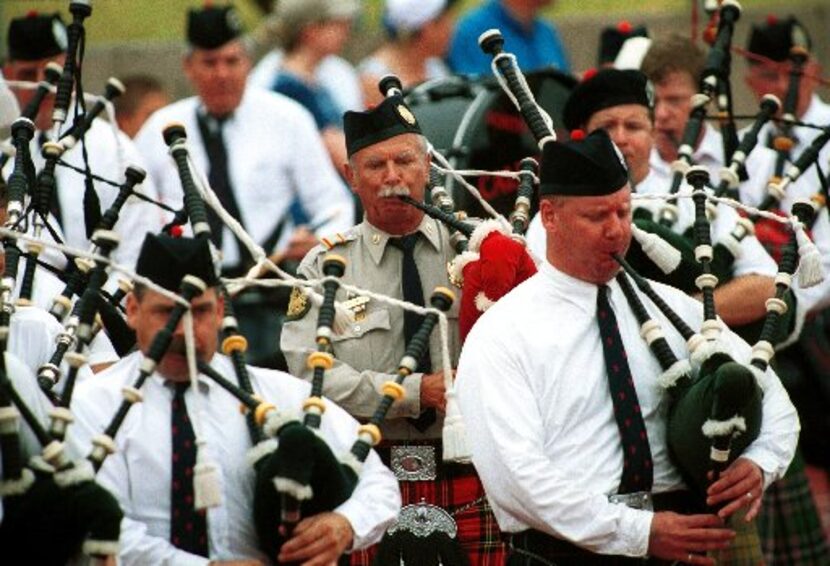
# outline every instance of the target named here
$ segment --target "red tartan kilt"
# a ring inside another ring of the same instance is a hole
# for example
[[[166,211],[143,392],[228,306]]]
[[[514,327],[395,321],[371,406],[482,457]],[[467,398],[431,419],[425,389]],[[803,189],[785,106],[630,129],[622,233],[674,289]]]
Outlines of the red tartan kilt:
[[[501,539],[496,520],[484,495],[483,486],[471,465],[444,465],[442,471],[443,479],[433,481],[399,482],[403,505],[417,504],[422,501],[442,508],[452,515],[458,527],[458,539],[462,547],[468,554],[471,566],[504,566],[507,551]],[[376,551],[374,546],[362,551],[352,553],[351,566],[370,566]],[[459,513],[455,514],[459,510],[480,499],[480,501]]]

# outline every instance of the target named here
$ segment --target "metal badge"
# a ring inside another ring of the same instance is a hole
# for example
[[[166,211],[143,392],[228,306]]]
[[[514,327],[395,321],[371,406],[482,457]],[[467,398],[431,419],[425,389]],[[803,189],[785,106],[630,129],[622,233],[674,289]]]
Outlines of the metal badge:
[[[421,503],[403,506],[396,522],[387,531],[390,535],[400,531],[406,531],[420,538],[424,538],[435,532],[441,532],[446,534],[451,538],[455,538],[457,534],[457,524],[448,512],[434,505],[428,504],[423,499]]]
[[[353,320],[357,322],[365,319],[367,306],[370,301],[370,298],[366,296],[359,296],[350,299],[342,303],[342,306],[348,310],[351,311]]]
[[[390,457],[391,469],[399,481],[431,481],[436,479],[437,472],[435,446],[391,446]]]

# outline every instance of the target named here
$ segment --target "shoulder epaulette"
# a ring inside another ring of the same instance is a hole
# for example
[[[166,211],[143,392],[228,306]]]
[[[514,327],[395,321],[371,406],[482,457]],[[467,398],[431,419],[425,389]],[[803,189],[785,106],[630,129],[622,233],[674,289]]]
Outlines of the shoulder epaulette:
[[[354,241],[357,237],[357,233],[353,230],[349,230],[344,233],[339,232],[332,236],[324,237],[320,239],[322,246],[328,251],[338,245],[344,244],[350,241]]]

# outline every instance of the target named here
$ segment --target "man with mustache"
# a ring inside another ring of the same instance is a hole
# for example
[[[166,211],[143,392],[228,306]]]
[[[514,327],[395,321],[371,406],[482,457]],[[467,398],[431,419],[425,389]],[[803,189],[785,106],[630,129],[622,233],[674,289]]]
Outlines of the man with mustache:
[[[346,112],[344,120],[348,156],[347,176],[365,211],[363,222],[344,233],[327,238],[304,258],[298,273],[309,279],[321,278],[323,260],[329,251],[346,259],[344,283],[422,305],[436,286],[450,287],[446,264],[456,256],[446,227],[396,197],[402,194],[423,202],[431,164],[426,141],[412,112],[398,95],[365,112]],[[382,427],[383,439],[378,451],[399,478],[404,505],[415,506],[422,501],[444,510],[429,509],[458,524],[458,539],[474,565],[500,564],[502,548],[495,522],[484,499],[482,487],[471,465],[442,462],[442,430],[445,405],[442,349],[437,331],[431,336],[429,350],[416,371],[404,380],[405,397],[393,404]],[[420,317],[370,297],[340,290],[337,298],[349,311],[349,321],[333,337],[334,368],[326,372],[324,393],[357,418],[370,418],[382,397],[381,384],[393,378],[408,342],[420,323]],[[289,307],[281,345],[292,373],[310,379],[312,375],[306,364],[307,355],[315,349],[317,309],[296,289]],[[448,314],[450,362],[454,368],[460,348],[458,333],[458,300]],[[368,564],[368,556],[355,556],[352,564]],[[434,546],[423,551],[434,553]]]
[[[741,508],[749,521],[758,513],[763,490],[786,470],[796,447],[798,416],[773,371],[756,377],[764,389],[761,433],[707,490],[705,504],[689,491],[670,456],[666,433],[669,396],[660,381],[661,369],[623,290],[615,255],[623,256],[631,243],[631,189],[626,168],[605,131],[600,129],[580,141],[546,143],[540,169],[540,213],[547,237],[546,260],[535,274],[486,311],[468,335],[458,368],[458,400],[465,418],[473,457],[502,530],[511,537],[509,566],[666,564],[668,560],[687,564],[714,565],[707,552],[728,547],[736,533],[722,522]],[[654,282],[655,290],[671,308],[694,328],[699,328],[704,315],[699,304],[678,290]],[[685,352],[685,340],[647,298],[634,291],[674,352]],[[726,328],[718,345],[743,364],[750,358],[750,347]]]
[[[183,321],[174,330],[171,345],[141,389],[143,401],[132,408],[115,438],[119,450],[106,460],[97,477],[119,499],[126,517],[122,525],[120,560],[122,564],[230,564],[250,566],[292,562],[318,566],[330,566],[346,550],[360,548],[376,541],[397,512],[400,500],[394,478],[375,455],[370,453],[351,498],[332,511],[304,518],[276,556],[267,556],[260,550],[254,528],[251,496],[254,485],[254,470],[245,457],[252,445],[244,416],[239,413],[239,401],[214,382],[200,375],[196,391],[191,385],[185,353]],[[184,275],[198,276],[209,287],[191,301],[196,355],[228,379],[236,381],[231,359],[216,352],[218,334],[225,314],[208,240],[151,235],[145,240],[136,271],[169,291],[178,292]],[[107,426],[122,400],[121,389],[134,383],[144,356],[156,336],[166,325],[175,303],[157,291],[139,284],[127,298],[127,318],[136,333],[138,349],[99,376],[78,386],[72,406],[77,418],[73,442],[82,454],[88,454],[90,440]],[[297,411],[309,394],[309,385],[281,372],[247,366],[255,393],[284,411]],[[206,511],[194,509],[193,464],[198,461],[192,447],[204,450],[219,469],[223,503]],[[335,454],[347,453],[356,438],[357,422],[328,400],[320,432]]]

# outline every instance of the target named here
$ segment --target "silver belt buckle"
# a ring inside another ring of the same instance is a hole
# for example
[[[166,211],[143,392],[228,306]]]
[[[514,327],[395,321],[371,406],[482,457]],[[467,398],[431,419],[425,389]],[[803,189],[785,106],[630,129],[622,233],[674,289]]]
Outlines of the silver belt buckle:
[[[653,502],[651,493],[643,491],[623,494],[612,494],[608,496],[609,502],[617,504],[623,504],[633,509],[653,511]]]
[[[442,508],[421,501],[420,503],[407,505],[402,508],[396,522],[386,531],[391,535],[399,531],[409,532],[417,537],[424,538],[435,532],[443,532],[453,539],[457,536],[457,524],[451,515]]]
[[[391,447],[390,456],[391,469],[399,481],[428,481],[435,480],[437,476],[436,457],[436,451],[434,446],[422,445],[399,445]]]

